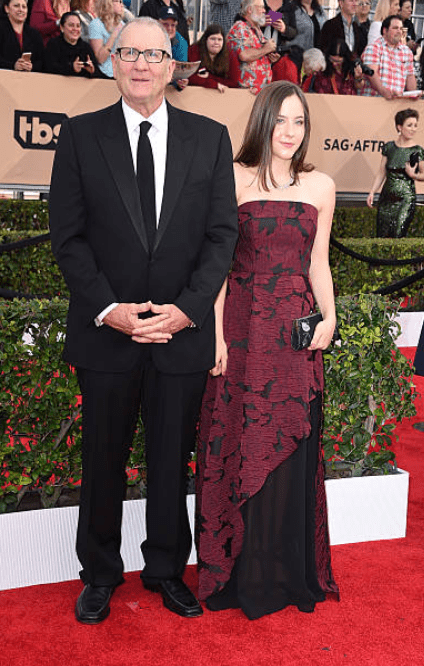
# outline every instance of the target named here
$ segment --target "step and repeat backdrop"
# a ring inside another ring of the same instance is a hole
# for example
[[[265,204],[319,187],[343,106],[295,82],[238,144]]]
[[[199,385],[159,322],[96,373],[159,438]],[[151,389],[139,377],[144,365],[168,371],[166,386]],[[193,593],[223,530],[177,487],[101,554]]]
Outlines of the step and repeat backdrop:
[[[120,98],[115,81],[77,79],[72,77],[0,70],[0,187],[19,189],[24,185],[45,187],[49,185],[52,165],[61,125],[65,118],[99,109],[115,102]],[[406,98],[389,102],[384,99],[311,94],[307,95],[312,119],[312,135],[307,159],[318,168],[329,174],[335,181],[338,192],[364,193],[369,191],[380,162],[382,143],[396,138],[394,116],[398,110],[409,107],[416,108],[422,115],[416,138],[417,144],[424,146],[424,101]],[[249,91],[229,89],[222,94],[215,90],[189,87],[180,93],[171,88],[167,94],[170,103],[180,108],[208,116],[227,125],[235,152],[239,147],[254,98]],[[417,183],[417,193],[424,193],[424,183]]]

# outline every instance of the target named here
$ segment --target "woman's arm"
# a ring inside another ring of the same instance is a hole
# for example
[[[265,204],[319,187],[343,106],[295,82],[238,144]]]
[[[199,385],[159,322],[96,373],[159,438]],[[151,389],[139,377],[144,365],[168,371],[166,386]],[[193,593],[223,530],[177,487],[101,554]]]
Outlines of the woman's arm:
[[[375,192],[381,187],[386,179],[387,174],[386,172],[387,160],[387,156],[382,156],[380,166],[367,199],[367,203],[368,207],[373,208],[373,201]]]
[[[215,366],[210,371],[211,376],[225,375],[227,364],[227,360],[228,354],[223,331],[223,318],[224,306],[227,288],[228,279],[226,278],[215,301],[214,307],[215,317],[215,341],[216,345],[215,356]]]
[[[326,349],[330,343],[333,335],[336,323],[335,303],[334,299],[333,284],[329,263],[329,247],[330,235],[335,204],[335,185],[331,178],[323,174],[314,174],[315,178],[314,189],[319,189],[319,200],[321,204],[318,208],[318,217],[317,230],[311,254],[311,262],[309,275],[313,293],[323,318],[322,322],[317,325],[311,344],[308,349],[312,350],[319,349]]]
[[[103,64],[109,57],[111,53],[117,36],[120,31],[122,26],[121,22],[116,25],[114,29],[104,43],[103,39],[100,35],[100,32],[97,25],[93,22],[90,23],[89,31],[90,37],[90,45],[92,48],[99,64]]]

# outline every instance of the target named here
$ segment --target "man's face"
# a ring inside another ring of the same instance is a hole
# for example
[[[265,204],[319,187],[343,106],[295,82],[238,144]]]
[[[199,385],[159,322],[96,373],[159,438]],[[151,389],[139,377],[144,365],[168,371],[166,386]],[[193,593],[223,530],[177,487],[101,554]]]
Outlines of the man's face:
[[[170,18],[166,19],[160,19],[159,22],[163,25],[167,32],[171,40],[176,37],[176,31],[178,22],[174,19]]]
[[[340,8],[342,14],[346,16],[352,17],[355,15],[357,7],[357,0],[339,0],[339,4]]]
[[[397,46],[401,42],[402,38],[402,29],[403,25],[400,19],[395,18],[391,20],[389,28],[383,30],[383,35],[388,44],[392,46]]]
[[[255,4],[250,6],[247,11],[250,18],[253,23],[260,27],[264,26],[266,22],[266,12],[264,4],[261,0],[255,0]]]
[[[358,4],[357,2],[356,15],[357,17],[360,22],[363,22],[367,20],[371,9],[371,1],[369,0],[359,0]]]
[[[160,106],[166,86],[171,80],[175,64],[171,57],[164,56],[161,63],[147,63],[142,54],[135,62],[124,62],[117,53],[112,55],[114,74],[118,88],[127,104],[135,110],[141,112],[143,116],[148,116]],[[142,51],[149,49],[158,49],[169,50],[163,32],[159,27],[142,25],[135,21],[124,30],[120,42],[119,47],[132,47]]]

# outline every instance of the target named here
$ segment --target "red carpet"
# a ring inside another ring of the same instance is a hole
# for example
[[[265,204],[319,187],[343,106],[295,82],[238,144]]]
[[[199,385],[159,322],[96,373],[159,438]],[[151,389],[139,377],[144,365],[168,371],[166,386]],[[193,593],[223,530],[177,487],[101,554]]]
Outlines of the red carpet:
[[[424,420],[424,399],[417,400],[417,418],[399,428],[401,440],[394,445],[400,467],[411,472],[407,538],[397,540],[338,546],[332,548],[334,570],[341,594],[340,604],[332,600],[318,605],[314,614],[303,614],[291,608],[253,622],[248,620],[236,609],[214,614],[206,610],[203,617],[189,620],[178,617],[165,610],[159,597],[143,590],[137,573],[126,574],[126,584],[118,588],[113,598],[111,615],[103,624],[91,627],[78,624],[73,617],[73,606],[82,586],[78,581],[0,592],[0,666],[53,666],[73,664],[80,666],[295,666],[361,666],[366,663],[375,666],[422,666],[424,662],[424,495],[423,462],[424,434],[414,429],[412,423]],[[195,588],[196,582],[195,567],[189,567],[186,580]],[[424,396],[424,378],[416,377],[417,389]],[[413,350],[403,350],[411,358]]]

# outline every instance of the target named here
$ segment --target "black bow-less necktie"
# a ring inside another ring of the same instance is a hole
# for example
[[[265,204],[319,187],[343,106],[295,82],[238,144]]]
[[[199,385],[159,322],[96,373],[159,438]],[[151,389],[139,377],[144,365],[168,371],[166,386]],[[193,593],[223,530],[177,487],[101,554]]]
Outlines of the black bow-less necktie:
[[[150,251],[153,251],[156,229],[155,181],[154,172],[154,164],[152,150],[149,138],[147,134],[152,124],[147,121],[143,121],[140,125],[140,133],[137,154],[137,178],[139,189],[140,199],[148,241]]]

